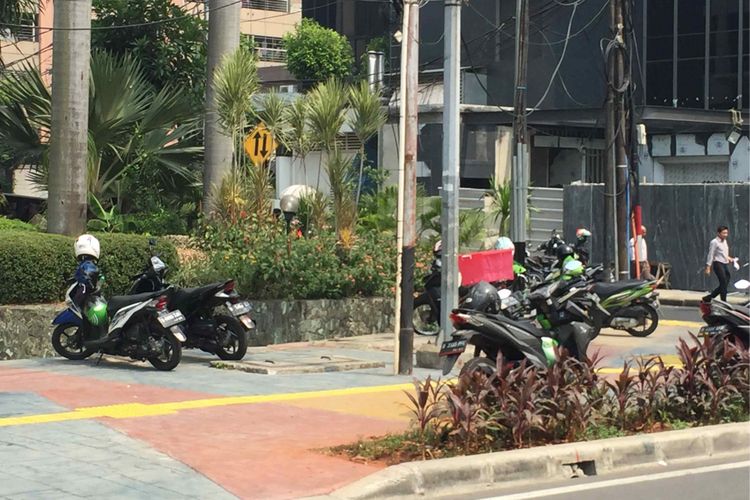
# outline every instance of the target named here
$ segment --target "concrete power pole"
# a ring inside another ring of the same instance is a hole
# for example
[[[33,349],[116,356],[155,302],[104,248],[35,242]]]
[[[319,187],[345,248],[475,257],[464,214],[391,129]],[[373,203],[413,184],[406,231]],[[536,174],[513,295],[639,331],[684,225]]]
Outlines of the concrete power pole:
[[[401,105],[406,107],[404,155],[403,210],[403,235],[401,263],[402,273],[400,287],[401,292],[398,369],[398,374],[411,374],[413,369],[413,345],[414,341],[413,318],[413,305],[416,234],[416,177],[418,134],[418,114],[419,6],[416,0],[405,0],[404,10],[409,10],[408,19],[408,29],[403,35],[403,43],[407,45],[406,80],[406,88],[400,91]]]
[[[607,67],[607,82],[605,148],[606,162],[604,198],[605,196],[605,222],[604,227],[605,249],[604,266],[607,279],[618,277],[617,227],[616,202],[617,187],[616,181],[615,130],[616,124],[615,101],[615,59],[611,53],[606,61]],[[610,0],[610,23],[613,33],[616,25],[616,9],[615,0]]]
[[[209,31],[208,35],[207,74],[204,134],[205,148],[205,164],[203,180],[204,184],[203,209],[204,214],[210,214],[215,204],[215,190],[220,187],[231,166],[233,150],[232,138],[224,133],[219,123],[214,82],[214,74],[217,68],[221,63],[224,56],[233,52],[239,47],[240,31],[241,3],[236,0],[209,0],[208,7]]]
[[[55,3],[53,43],[53,73],[48,192],[48,232],[77,236],[85,231],[87,216],[88,174],[88,124],[89,102],[91,0],[69,0]]]
[[[626,150],[626,138],[628,127],[626,126],[625,103],[626,88],[628,84],[625,77],[623,4],[623,0],[616,0],[615,32],[617,45],[616,54],[616,104],[616,122],[617,130],[615,134],[616,185],[617,193],[616,204],[617,226],[618,270],[618,280],[625,280],[629,278],[629,265],[628,250],[629,244],[627,234],[630,223],[626,192],[629,180],[628,175],[628,160]]]
[[[445,17],[444,78],[443,145],[442,172],[442,246],[441,318],[441,329],[437,344],[438,348],[442,341],[449,337],[452,329],[450,314],[458,305],[458,291],[459,285],[458,272],[459,206],[458,199],[460,183],[460,94],[461,0],[445,0],[444,9]]]
[[[528,141],[526,121],[527,77],[529,14],[528,0],[517,0],[516,7],[515,81],[514,114],[514,129],[515,147],[513,156],[512,175],[511,218],[511,239],[517,244],[525,245],[527,238],[526,222],[528,187],[528,171],[529,167],[528,152]]]

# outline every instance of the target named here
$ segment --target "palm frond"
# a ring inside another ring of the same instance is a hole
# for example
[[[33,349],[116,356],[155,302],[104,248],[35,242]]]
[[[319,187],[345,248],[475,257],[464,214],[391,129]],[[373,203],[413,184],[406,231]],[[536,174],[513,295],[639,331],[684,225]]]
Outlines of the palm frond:
[[[259,81],[256,68],[256,57],[252,52],[240,46],[235,52],[226,56],[216,71],[215,76],[216,97],[220,122],[228,135],[235,135],[242,132],[248,124],[248,118],[252,110],[252,97],[257,91],[259,87]]]
[[[345,121],[347,101],[348,97],[346,88],[339,80],[331,79],[323,83],[319,84],[308,94],[309,112],[309,118],[314,137],[327,152],[336,149],[336,139]]]
[[[259,109],[255,111],[255,115],[260,122],[264,123],[266,127],[277,141],[281,140],[283,144],[283,139],[286,135],[288,126],[287,119],[288,114],[286,113],[287,104],[277,92],[273,91],[261,95],[259,105]]]
[[[377,133],[382,126],[387,121],[387,116],[381,105],[379,93],[372,93],[367,82],[363,80],[349,89],[349,102],[351,106],[351,113],[349,117],[348,122],[353,132],[362,144],[366,143],[371,137]]]

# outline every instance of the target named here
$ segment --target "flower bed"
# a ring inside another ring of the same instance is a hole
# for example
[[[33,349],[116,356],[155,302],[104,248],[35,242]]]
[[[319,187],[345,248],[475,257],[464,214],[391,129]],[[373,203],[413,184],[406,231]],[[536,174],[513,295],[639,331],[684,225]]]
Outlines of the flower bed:
[[[658,356],[625,363],[621,372],[613,378],[600,377],[596,371],[598,358],[583,364],[561,352],[561,361],[548,369],[540,370],[525,364],[514,366],[498,360],[496,373],[489,376],[476,372],[472,375],[461,375],[456,383],[430,380],[414,382],[416,394],[408,394],[414,419],[413,426],[407,433],[366,440],[331,450],[358,460],[383,460],[390,464],[406,461],[490,452],[549,444],[578,441],[736,421],[746,421],[750,415],[750,353],[727,340],[711,337],[693,338],[692,344],[681,339],[677,347],[681,367],[667,366]]]

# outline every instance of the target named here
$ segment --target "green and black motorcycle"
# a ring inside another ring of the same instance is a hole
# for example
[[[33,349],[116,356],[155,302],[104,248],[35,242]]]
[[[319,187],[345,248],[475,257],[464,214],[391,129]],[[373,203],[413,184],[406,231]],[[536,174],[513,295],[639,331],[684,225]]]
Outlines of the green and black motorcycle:
[[[595,309],[603,314],[594,314],[594,327],[598,330],[602,328],[609,328],[626,331],[631,335],[638,337],[646,337],[655,331],[658,325],[659,317],[658,311],[659,305],[657,287],[659,283],[657,280],[650,281],[638,280],[627,280],[612,283],[602,282],[593,283],[588,290],[599,297],[599,304]]]

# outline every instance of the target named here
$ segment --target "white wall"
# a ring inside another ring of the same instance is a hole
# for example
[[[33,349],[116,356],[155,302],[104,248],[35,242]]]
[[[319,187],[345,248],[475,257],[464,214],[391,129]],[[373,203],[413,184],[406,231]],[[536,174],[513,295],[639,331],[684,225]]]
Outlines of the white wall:
[[[575,149],[561,149],[550,166],[549,177],[549,182],[550,186],[555,186],[559,184],[564,185],[582,179],[582,175],[584,171],[585,163],[585,157],[582,151]]]

